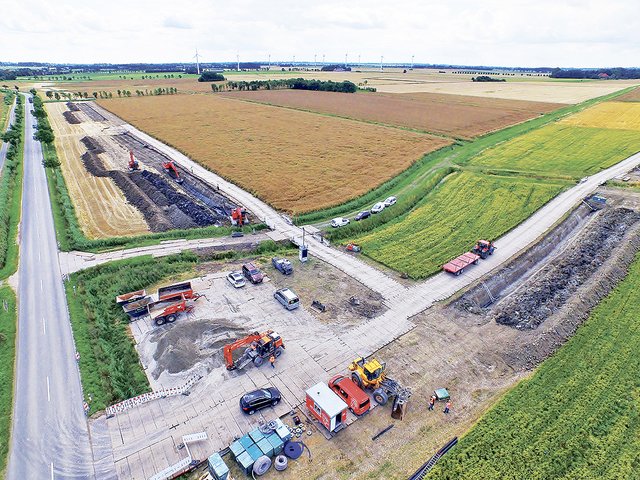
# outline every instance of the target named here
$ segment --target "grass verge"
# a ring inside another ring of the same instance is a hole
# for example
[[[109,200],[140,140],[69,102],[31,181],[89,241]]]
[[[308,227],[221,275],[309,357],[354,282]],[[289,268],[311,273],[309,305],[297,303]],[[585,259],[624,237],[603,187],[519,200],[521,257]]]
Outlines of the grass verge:
[[[531,379],[523,381],[490,410],[461,441],[459,445],[434,468],[429,477],[442,480],[523,478],[624,479],[638,478],[640,466],[640,385],[638,374],[640,370],[640,323],[638,319],[640,300],[640,255],[638,255],[627,276],[606,299],[599,304],[573,338],[552,357],[544,362]]]
[[[16,325],[16,298],[12,289],[8,286],[0,286],[0,476],[3,476],[6,466],[9,447],[12,413],[13,387],[13,379],[15,359]]]

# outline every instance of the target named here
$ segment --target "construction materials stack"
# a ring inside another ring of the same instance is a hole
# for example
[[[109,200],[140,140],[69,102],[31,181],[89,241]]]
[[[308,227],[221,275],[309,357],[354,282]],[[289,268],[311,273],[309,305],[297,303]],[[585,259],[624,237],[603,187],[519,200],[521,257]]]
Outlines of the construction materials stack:
[[[233,442],[230,446],[230,450],[234,458],[240,467],[247,475],[251,475],[254,464],[260,457],[265,456],[270,457],[279,455],[282,453],[285,443],[292,439],[291,431],[279,418],[274,421],[270,422],[263,428],[257,428]]]

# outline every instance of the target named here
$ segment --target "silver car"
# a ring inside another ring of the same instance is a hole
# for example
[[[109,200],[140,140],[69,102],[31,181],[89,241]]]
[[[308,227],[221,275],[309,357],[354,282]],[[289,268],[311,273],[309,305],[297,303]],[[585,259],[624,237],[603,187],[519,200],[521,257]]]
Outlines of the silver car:
[[[226,276],[227,280],[230,284],[236,288],[240,288],[245,286],[246,284],[244,277],[241,272],[237,271],[232,271]]]

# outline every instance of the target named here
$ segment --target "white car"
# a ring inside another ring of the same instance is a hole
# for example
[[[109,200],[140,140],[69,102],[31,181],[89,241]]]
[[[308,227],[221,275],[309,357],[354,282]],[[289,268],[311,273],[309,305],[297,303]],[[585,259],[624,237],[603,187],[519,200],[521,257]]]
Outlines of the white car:
[[[331,222],[331,226],[335,228],[336,228],[348,225],[350,222],[350,220],[346,218],[339,217],[334,219]]]
[[[384,205],[387,207],[394,205],[397,202],[397,198],[394,196],[390,196],[384,201]]]
[[[379,213],[384,210],[385,206],[385,203],[383,202],[379,202],[375,204],[372,207],[370,212],[374,214]]]
[[[226,277],[229,283],[236,288],[240,288],[245,286],[246,283],[244,277],[241,272],[237,271],[232,271]]]

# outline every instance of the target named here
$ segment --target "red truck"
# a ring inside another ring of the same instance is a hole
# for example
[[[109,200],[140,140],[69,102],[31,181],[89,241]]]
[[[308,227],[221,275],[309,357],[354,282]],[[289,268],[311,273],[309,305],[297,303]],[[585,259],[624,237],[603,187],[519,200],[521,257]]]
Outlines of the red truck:
[[[480,257],[479,255],[470,252],[466,252],[447,263],[443,266],[443,270],[447,272],[451,273],[457,276],[461,274],[468,265],[474,264],[474,265],[478,264]]]

